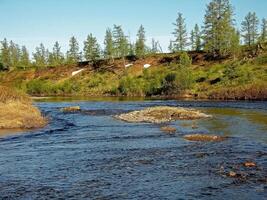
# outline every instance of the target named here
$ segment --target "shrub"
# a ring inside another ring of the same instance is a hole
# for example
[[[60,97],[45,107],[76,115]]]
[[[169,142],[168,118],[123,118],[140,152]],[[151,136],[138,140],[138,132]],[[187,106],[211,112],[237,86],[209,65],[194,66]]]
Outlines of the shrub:
[[[192,60],[188,55],[186,52],[182,52],[180,56],[180,65],[184,67],[190,67],[192,64]]]
[[[119,85],[118,89],[119,91],[122,95],[131,96],[144,96],[144,83],[142,79],[137,77],[125,76],[127,77],[122,78],[120,82],[119,81]]]

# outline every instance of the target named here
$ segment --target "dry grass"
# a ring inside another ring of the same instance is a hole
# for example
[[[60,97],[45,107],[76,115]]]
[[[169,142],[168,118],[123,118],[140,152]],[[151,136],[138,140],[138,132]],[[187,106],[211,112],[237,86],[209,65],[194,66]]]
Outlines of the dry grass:
[[[25,95],[16,92],[11,89],[4,87],[0,86],[0,129],[26,129],[43,127],[46,123],[46,119],[42,116],[40,111],[35,107],[31,104],[31,100]]]
[[[31,101],[29,97],[22,93],[18,92],[13,89],[12,89],[4,86],[0,86],[0,103],[5,103],[9,102],[18,101],[24,103],[31,103]]]

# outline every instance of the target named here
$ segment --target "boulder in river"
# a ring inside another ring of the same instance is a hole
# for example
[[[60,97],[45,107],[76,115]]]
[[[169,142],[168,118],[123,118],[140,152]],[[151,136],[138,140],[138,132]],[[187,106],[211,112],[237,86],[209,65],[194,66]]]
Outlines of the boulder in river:
[[[175,127],[167,126],[163,126],[165,127],[161,127],[160,130],[166,133],[170,134],[174,134],[176,132],[176,128]]]
[[[191,135],[186,135],[185,134],[184,139],[191,141],[195,141],[210,142],[217,142],[225,140],[226,138],[222,136],[213,135],[201,134],[189,134]]]
[[[124,114],[116,115],[115,118],[118,119],[129,122],[138,123],[142,122],[153,123],[163,123],[178,120],[193,120],[197,119],[208,118],[212,115],[208,115],[201,112],[197,110],[193,109],[178,107],[158,106],[156,107],[150,107],[143,110],[130,112]]]
[[[61,109],[62,112],[74,112],[81,111],[81,110],[80,106],[73,106],[69,107],[66,107]]]

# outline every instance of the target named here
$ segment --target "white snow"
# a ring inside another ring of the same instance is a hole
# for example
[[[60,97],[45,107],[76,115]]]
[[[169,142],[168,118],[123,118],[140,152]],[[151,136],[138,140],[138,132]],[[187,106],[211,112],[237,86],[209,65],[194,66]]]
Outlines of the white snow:
[[[144,68],[148,68],[152,65],[149,64],[146,64],[145,63]]]
[[[72,76],[74,76],[85,70],[86,69],[82,69],[72,72]]]
[[[125,66],[126,68],[134,65],[132,64],[126,64]]]

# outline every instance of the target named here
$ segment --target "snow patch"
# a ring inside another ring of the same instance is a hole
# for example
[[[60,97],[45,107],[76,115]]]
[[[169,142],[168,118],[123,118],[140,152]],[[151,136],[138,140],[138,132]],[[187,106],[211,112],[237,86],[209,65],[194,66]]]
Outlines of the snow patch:
[[[131,66],[133,66],[133,64],[126,64],[125,67],[127,68]]]
[[[74,76],[85,70],[86,69],[82,69],[72,72],[72,76]]]
[[[146,64],[145,63],[144,68],[148,68],[152,66],[150,64]]]

